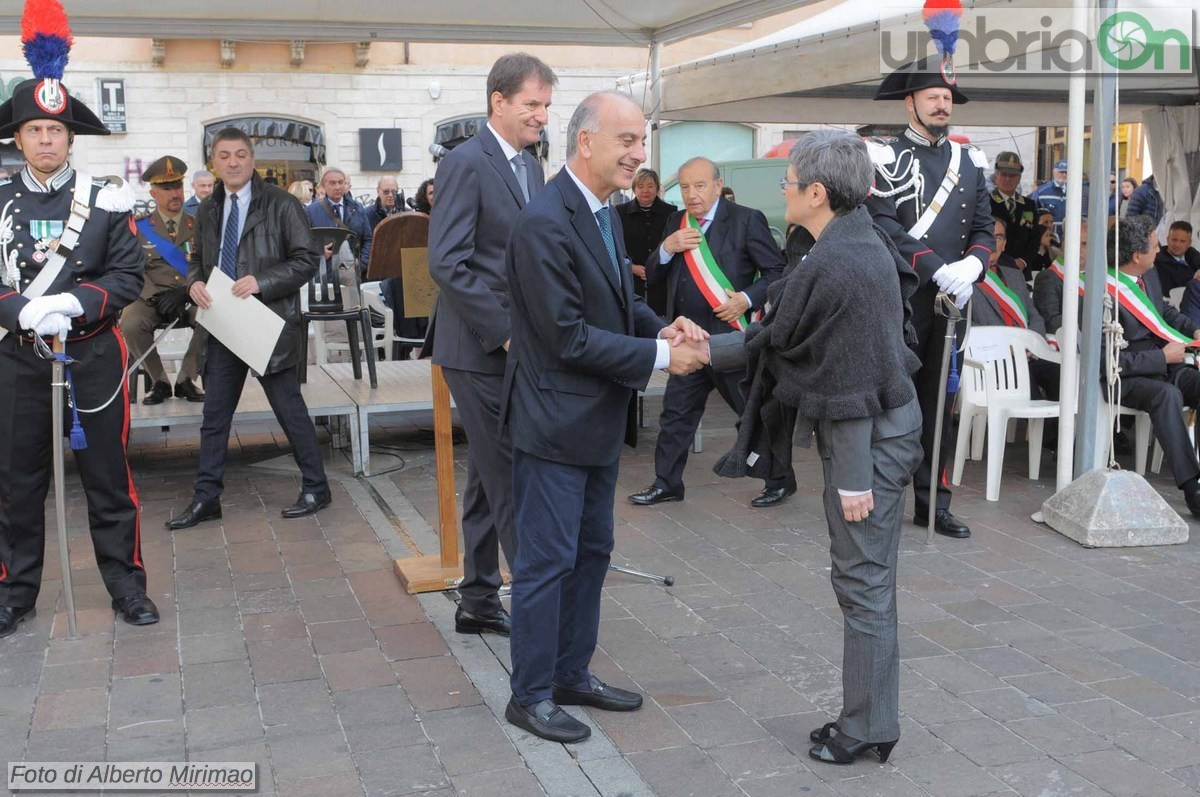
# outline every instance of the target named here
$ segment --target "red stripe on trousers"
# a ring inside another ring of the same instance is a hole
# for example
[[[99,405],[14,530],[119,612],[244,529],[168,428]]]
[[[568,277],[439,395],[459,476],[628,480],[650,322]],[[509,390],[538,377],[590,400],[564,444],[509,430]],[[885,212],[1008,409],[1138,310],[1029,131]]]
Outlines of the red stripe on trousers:
[[[140,552],[140,504],[128,462],[127,450],[130,426],[129,380],[123,377],[123,402],[124,410],[121,439],[122,451],[125,461],[129,496],[135,508],[135,537],[133,555],[133,563],[145,571]],[[128,366],[128,351],[126,342],[118,326],[113,326],[113,332],[120,345],[122,356],[122,374]]]

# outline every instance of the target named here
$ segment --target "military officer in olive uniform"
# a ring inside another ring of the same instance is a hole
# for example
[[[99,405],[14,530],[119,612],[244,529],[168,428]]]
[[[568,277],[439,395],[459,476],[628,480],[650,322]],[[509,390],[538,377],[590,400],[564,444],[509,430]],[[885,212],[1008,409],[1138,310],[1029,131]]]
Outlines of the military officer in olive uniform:
[[[957,86],[951,62],[930,57],[898,69],[883,80],[874,99],[903,99],[910,121],[902,138],[869,141],[869,149],[876,168],[875,185],[866,203],[876,223],[890,236],[903,258],[920,277],[920,287],[911,300],[921,366],[914,378],[923,417],[922,445],[925,455],[913,478],[916,523],[925,525],[930,511],[935,511],[935,531],[946,536],[961,538],[970,536],[969,527],[949,512],[951,494],[944,474],[955,435],[951,419],[952,397],[946,399],[939,459],[943,473],[931,474],[938,393],[946,389],[940,374],[946,330],[945,319],[934,312],[934,301],[939,290],[953,296],[959,306],[964,308],[995,247],[991,209],[985,177],[986,159],[979,150],[947,139],[952,106],[969,101]],[[937,506],[929,507],[929,492],[932,478],[938,479]]]
[[[86,515],[98,566],[116,613],[128,624],[156,624],[160,615],[149,597],[140,544],[139,505],[127,459],[129,412],[125,374],[129,356],[117,320],[122,309],[139,297],[145,263],[133,228],[133,193],[117,177],[98,181],[73,169],[67,158],[75,135],[108,135],[100,120],[55,78],[35,69],[35,78],[21,82],[0,109],[0,138],[13,138],[27,165],[11,179],[0,182],[0,411],[0,637],[8,636],[33,615],[41,586],[45,541],[45,502],[51,478],[52,447],[62,443],[63,430],[52,430],[51,362],[42,343],[64,338],[75,407],[86,442],[72,428],[72,447],[87,503]]]
[[[1008,237],[1005,252],[1013,258],[1026,280],[1031,279],[1036,275],[1029,270],[1035,263],[1043,231],[1036,225],[1036,204],[1028,197],[1020,194],[1019,185],[1024,168],[1018,153],[1005,151],[997,155],[994,165],[994,178],[995,188],[990,195],[991,208],[993,216],[1004,220]]]
[[[195,221],[194,216],[183,211],[183,181],[188,166],[180,159],[165,155],[153,163],[141,174],[141,179],[150,185],[150,193],[156,204],[155,210],[137,219],[139,241],[146,255],[145,283],[140,298],[125,308],[121,317],[121,323],[135,361],[152,346],[157,327],[178,318],[181,326],[191,324],[193,311],[189,311],[186,287],[186,276]],[[205,395],[195,385],[207,338],[206,331],[196,326],[174,385],[174,396],[201,403]],[[160,404],[172,395],[172,387],[157,351],[151,351],[144,361],[144,367],[153,383],[142,403],[148,405]]]

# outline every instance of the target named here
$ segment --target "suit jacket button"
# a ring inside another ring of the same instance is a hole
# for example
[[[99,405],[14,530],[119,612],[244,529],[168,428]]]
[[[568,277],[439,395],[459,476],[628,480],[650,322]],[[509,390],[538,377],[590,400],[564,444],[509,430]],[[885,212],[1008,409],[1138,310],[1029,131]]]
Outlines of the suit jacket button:
[[[966,239],[966,235],[961,235],[963,236],[960,236],[962,240],[964,240]]]
[[[17,230],[21,230],[23,229],[22,225],[15,225],[15,229]]]
[[[964,208],[968,207],[967,206],[966,203],[962,203],[961,207]]]
[[[24,244],[20,242],[17,244],[17,248],[19,249],[23,249]]]
[[[84,261],[78,260],[75,262],[75,265],[80,266],[82,266]]]
[[[21,192],[15,192],[14,195],[15,198],[19,198],[22,196]]]

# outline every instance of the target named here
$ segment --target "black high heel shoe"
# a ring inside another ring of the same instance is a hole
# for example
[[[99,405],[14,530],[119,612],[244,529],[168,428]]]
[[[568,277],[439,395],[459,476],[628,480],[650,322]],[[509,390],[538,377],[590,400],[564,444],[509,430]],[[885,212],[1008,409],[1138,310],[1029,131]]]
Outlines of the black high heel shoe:
[[[810,731],[810,741],[816,744],[822,744],[832,735],[837,733],[839,729],[836,722],[827,722],[821,728]]]
[[[809,752],[810,758],[820,762],[847,765],[851,764],[871,749],[876,749],[881,763],[886,763],[898,740],[887,742],[865,742],[853,741],[849,744],[845,743],[850,738],[843,735],[829,735],[823,743],[814,745]]]

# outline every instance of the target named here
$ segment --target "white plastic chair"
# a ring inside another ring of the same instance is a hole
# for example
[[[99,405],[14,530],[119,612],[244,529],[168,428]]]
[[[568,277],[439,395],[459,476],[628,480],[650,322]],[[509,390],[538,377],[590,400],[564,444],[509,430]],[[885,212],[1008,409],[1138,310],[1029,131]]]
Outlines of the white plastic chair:
[[[1119,430],[1121,416],[1129,416],[1134,418],[1134,442],[1135,472],[1141,475],[1145,473],[1152,434],[1151,418],[1146,412],[1118,405],[1113,420]],[[1110,437],[1108,425],[1101,421],[1108,417],[1109,407],[1105,397],[1106,387],[1101,383],[1101,392],[1099,421],[1096,425],[1095,452],[1097,467],[1107,467],[1109,455]]]
[[[1155,438],[1151,469],[1156,474],[1160,473],[1162,464],[1164,457],[1164,452],[1159,442]],[[1195,441],[1195,416],[1194,411],[1185,408],[1184,412],[1185,422],[1188,432],[1189,440],[1194,447]]]
[[[1011,419],[1025,418],[1029,423],[1029,479],[1035,480],[1039,478],[1044,419],[1059,417],[1059,402],[1032,398],[1027,353],[1049,361],[1060,361],[1059,354],[1037,333],[1025,329],[994,326],[977,326],[971,328],[966,341],[961,386],[961,413],[952,482],[960,485],[973,421],[978,415],[986,417],[987,453],[986,500],[998,501],[1008,424]]]
[[[1167,302],[1178,311],[1181,306],[1182,299],[1186,290],[1186,286],[1172,289],[1168,292]]]

